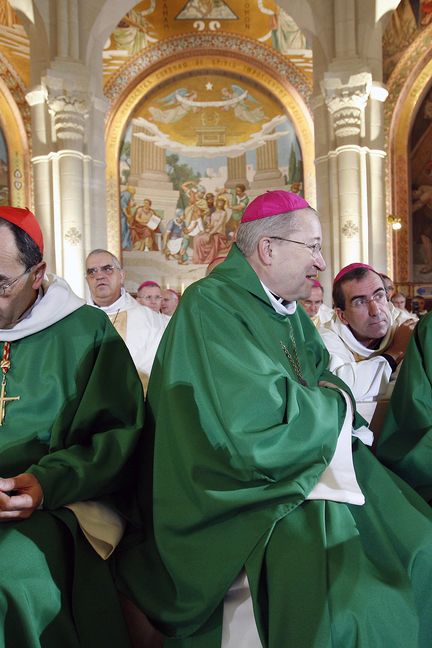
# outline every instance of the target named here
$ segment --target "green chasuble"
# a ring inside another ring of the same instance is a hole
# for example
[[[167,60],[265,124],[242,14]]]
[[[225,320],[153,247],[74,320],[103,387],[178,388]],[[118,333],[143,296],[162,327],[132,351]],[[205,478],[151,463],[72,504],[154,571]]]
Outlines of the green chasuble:
[[[401,476],[417,490],[428,502],[432,502],[432,313],[422,317],[413,333],[395,385],[377,448],[377,456],[395,472]]]
[[[127,349],[104,313],[88,306],[82,306],[59,321],[40,331],[11,343],[10,354],[11,366],[7,374],[7,395],[21,398],[6,404],[5,418],[0,429],[0,473],[3,478],[25,472],[33,473],[41,484],[44,496],[43,505],[26,520],[0,523],[0,646],[8,648],[93,648],[100,646],[115,648],[128,647],[129,641],[108,564],[100,558],[85,538],[73,513],[64,506],[72,503],[100,498],[118,504],[123,491],[131,491],[132,458],[143,423],[143,399],[141,383]]]
[[[353,444],[356,476],[367,502],[363,507],[327,500],[306,500],[333,455],[346,408],[344,397],[337,390],[317,385],[322,379],[350,390],[326,369],[329,357],[314,326],[301,307],[293,315],[279,315],[271,305],[258,277],[234,245],[226,261],[186,291],[162,339],[153,368],[148,392],[147,431],[138,493],[144,525],[143,537],[131,533],[115,556],[118,587],[143,610],[169,638],[165,646],[205,648],[220,647],[223,599],[241,570],[246,569],[262,645],[271,648],[426,648],[432,647],[432,517],[428,506],[413,490],[383,467],[358,439]],[[306,387],[294,368],[296,355]]]

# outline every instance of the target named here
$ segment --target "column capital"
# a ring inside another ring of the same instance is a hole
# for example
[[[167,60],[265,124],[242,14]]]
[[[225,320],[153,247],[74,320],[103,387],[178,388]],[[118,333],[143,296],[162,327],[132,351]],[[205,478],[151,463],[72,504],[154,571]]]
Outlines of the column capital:
[[[63,94],[58,94],[48,91],[47,96],[47,104],[49,112],[53,118],[56,135],[59,140],[69,139],[70,140],[83,140],[85,129],[85,120],[88,116],[90,107],[89,99],[86,93],[77,92],[71,93],[63,91]]]
[[[354,135],[359,135],[361,130],[362,116],[372,90],[372,75],[368,72],[362,72],[349,76],[347,81],[343,82],[339,75],[332,73],[326,73],[322,82],[321,80],[321,90],[325,100],[328,110],[331,114],[336,135],[344,137]]]

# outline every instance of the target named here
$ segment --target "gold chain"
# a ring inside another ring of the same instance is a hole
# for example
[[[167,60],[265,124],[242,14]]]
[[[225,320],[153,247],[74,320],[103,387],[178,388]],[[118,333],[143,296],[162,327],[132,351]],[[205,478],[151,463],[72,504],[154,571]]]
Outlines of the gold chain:
[[[297,352],[296,344],[291,323],[288,319],[287,321],[289,328],[290,340],[292,345],[292,349],[293,353],[292,354],[285,344],[281,340],[280,343],[283,351],[287,357],[290,362],[292,368],[299,382],[304,386],[309,386],[304,378],[302,371]]]

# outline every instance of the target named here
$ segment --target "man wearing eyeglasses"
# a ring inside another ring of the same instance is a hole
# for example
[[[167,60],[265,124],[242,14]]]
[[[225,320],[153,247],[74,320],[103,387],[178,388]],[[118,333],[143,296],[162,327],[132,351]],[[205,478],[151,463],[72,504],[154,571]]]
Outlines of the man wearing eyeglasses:
[[[405,354],[416,321],[407,313],[394,308],[388,300],[382,276],[369,265],[355,262],[343,268],[335,278],[333,285],[333,299],[335,311],[332,319],[318,329],[330,354],[329,369],[345,382],[351,389],[356,399],[358,409],[367,421],[372,421],[379,400],[380,406],[373,424],[377,431],[385,407],[391,394],[399,366]]]
[[[139,374],[145,391],[147,387],[149,377],[155,354],[164,331],[169,321],[168,317],[139,304],[123,287],[125,274],[116,256],[104,249],[96,249],[89,254],[86,260],[86,278],[90,293],[89,304],[99,308],[107,314],[119,334],[125,341]]]
[[[125,345],[114,331],[104,315],[87,306],[60,277],[45,273],[42,232],[34,215],[27,209],[2,206],[0,212],[0,571],[0,645],[20,648],[103,645],[112,647],[129,646],[129,641],[106,559],[122,537],[123,523],[108,503],[130,490],[132,462],[143,424],[142,388]]]
[[[323,301],[324,295],[324,290],[322,285],[317,279],[313,284],[310,296],[306,299],[300,301],[300,302],[313,322],[317,327],[330,320],[333,314],[333,310],[328,307]]]
[[[318,272],[326,270],[321,250],[321,227],[317,213],[298,195],[280,190],[267,192],[248,203],[239,225],[236,241],[224,262],[186,290],[156,355],[147,402],[149,423],[137,490],[143,517],[144,537],[117,554],[116,571],[118,588],[170,638],[165,645],[180,648],[381,648],[430,648],[432,608],[432,514],[422,499],[401,482],[396,482],[354,434],[371,438],[358,415],[348,386],[327,370],[328,354],[314,325],[297,300],[307,298]]]

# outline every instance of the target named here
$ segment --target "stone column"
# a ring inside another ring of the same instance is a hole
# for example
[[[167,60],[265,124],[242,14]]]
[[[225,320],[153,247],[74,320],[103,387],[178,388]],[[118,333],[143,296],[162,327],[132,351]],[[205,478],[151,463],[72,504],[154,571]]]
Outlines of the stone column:
[[[314,98],[313,104],[317,137],[317,151],[324,151],[316,158],[318,207],[322,219],[324,250],[329,271],[324,281],[330,290],[332,278],[341,267],[353,262],[367,262],[383,272],[386,268],[386,246],[384,184],[384,153],[381,134],[383,130],[382,107],[387,92],[378,84],[373,82],[371,72],[362,72],[354,74],[336,73],[332,69],[325,74],[321,84],[322,95]],[[325,134],[320,133],[321,128],[326,130]]]
[[[58,95],[49,93],[47,101],[56,139],[59,150],[52,156],[53,172],[52,180],[54,193],[56,197],[54,201],[54,225],[57,240],[61,240],[61,245],[57,245],[57,272],[61,266],[61,273],[67,280],[77,294],[84,294],[85,229],[86,215],[85,207],[89,189],[88,183],[85,182],[85,156],[83,150],[83,143],[85,131],[85,121],[88,115],[89,103],[85,94],[77,93],[73,95],[69,93]]]
[[[243,184],[247,188],[249,187],[249,183],[247,179],[246,162],[246,154],[239,155],[241,156],[227,158],[227,180],[225,183],[225,187],[228,189],[234,189],[237,184]]]
[[[34,204],[34,209],[41,226],[43,232],[45,247],[44,255],[49,272],[56,272],[58,267],[56,260],[56,240],[53,211],[52,179],[51,162],[46,152],[51,147],[51,126],[46,104],[47,92],[44,86],[40,85],[35,87],[26,95],[26,99],[31,108],[32,122],[32,130],[33,156],[32,160],[33,172]]]
[[[256,149],[256,172],[251,187],[252,190],[259,192],[265,189],[275,189],[283,187],[285,183],[281,172],[278,165],[277,141],[271,140]]]
[[[311,103],[314,118],[316,161],[317,203],[323,230],[323,250],[328,269],[320,278],[324,286],[328,304],[333,278],[343,265],[356,261],[367,262],[380,271],[386,271],[387,264],[386,243],[386,223],[384,193],[384,129],[383,106],[387,93],[382,83],[382,18],[393,2],[379,2],[375,0],[305,0],[314,11],[315,27],[313,45],[314,67],[314,93]]]
[[[132,126],[131,149],[131,172],[127,183],[137,187],[135,199],[138,203],[148,197],[151,192],[152,207],[160,213],[165,223],[174,216],[179,194],[173,187],[166,170],[166,153],[164,149],[143,138],[151,133],[138,122],[133,122]]]
[[[364,186],[366,168],[362,149],[359,145],[364,110],[369,96],[372,81],[370,73],[363,73],[349,77],[348,83],[343,84],[340,79],[327,74],[322,83],[322,90],[330,116],[330,122],[335,138],[335,149],[328,154],[335,159],[336,167],[334,192],[337,196],[337,211],[341,236],[340,241],[340,264],[343,266],[356,260],[363,260],[365,251],[362,242],[362,234],[367,234],[368,215],[365,201]]]
[[[167,188],[172,189],[172,185],[166,172],[166,155],[164,149],[155,145],[153,142],[143,139],[140,135],[150,135],[149,131],[144,127],[134,122],[132,126],[131,149],[131,172],[129,178],[129,184],[150,189]]]

